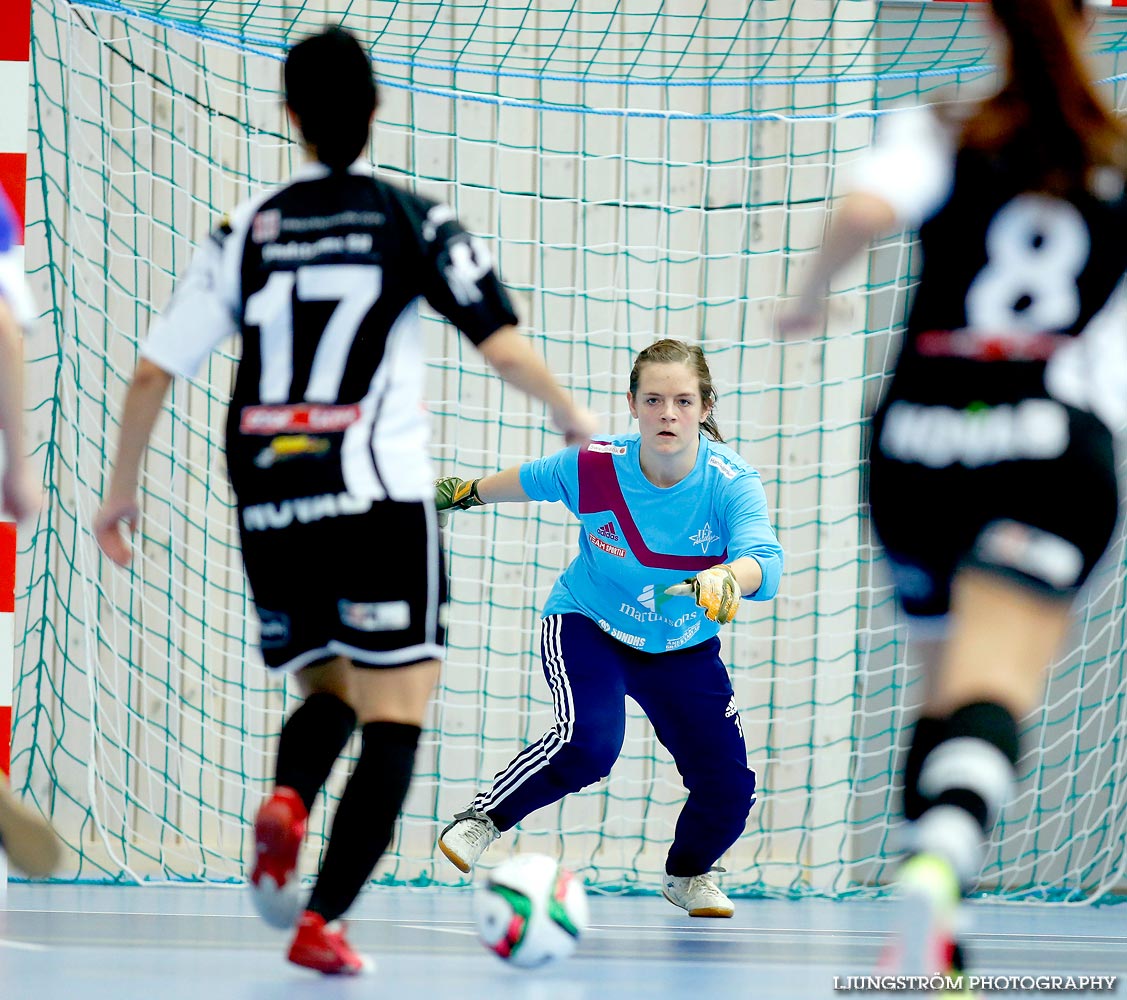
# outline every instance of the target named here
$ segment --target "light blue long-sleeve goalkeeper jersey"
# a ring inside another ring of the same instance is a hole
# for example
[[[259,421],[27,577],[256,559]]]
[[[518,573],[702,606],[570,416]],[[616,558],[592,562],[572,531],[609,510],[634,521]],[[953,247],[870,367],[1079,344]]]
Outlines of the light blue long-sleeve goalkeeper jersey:
[[[701,436],[697,460],[691,474],[670,488],[659,488],[644,478],[639,461],[640,437],[636,434],[591,443],[523,464],[520,469],[520,485],[532,500],[561,501],[582,523],[578,555],[559,578],[545,604],[544,615],[577,612],[587,616],[617,640],[644,652],[659,653],[695,645],[716,636],[720,626],[708,620],[691,596],[666,597],[665,588],[714,565],[749,556],[757,560],[763,571],[762,586],[748,599],[769,600],[778,592],[784,554],[773,531],[759,474],[730,449]]]

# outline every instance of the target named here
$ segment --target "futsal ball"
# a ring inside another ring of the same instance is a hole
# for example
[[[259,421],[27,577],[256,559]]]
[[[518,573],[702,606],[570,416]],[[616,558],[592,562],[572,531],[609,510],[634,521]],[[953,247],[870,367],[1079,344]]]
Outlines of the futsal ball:
[[[509,964],[522,968],[533,968],[568,957],[574,952],[580,936],[589,924],[588,905],[584,889],[576,877],[548,856],[530,853],[517,855],[499,864],[474,891],[474,914],[478,935],[484,945]]]

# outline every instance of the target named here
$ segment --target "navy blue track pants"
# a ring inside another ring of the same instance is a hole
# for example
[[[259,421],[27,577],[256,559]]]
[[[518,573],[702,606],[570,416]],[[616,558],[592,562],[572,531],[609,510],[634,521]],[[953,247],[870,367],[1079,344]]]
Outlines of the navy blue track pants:
[[[755,773],[748,768],[746,749],[728,671],[719,656],[720,642],[715,638],[685,649],[658,654],[639,652],[610,637],[583,614],[548,615],[541,623],[542,664],[553,699],[555,724],[534,743],[527,746],[495,777],[492,789],[476,796],[471,808],[488,814],[500,831],[509,829],[530,813],[607,776],[622,749],[626,720],[626,695],[635,700],[653,725],[657,737],[673,758],[688,792],[665,865],[668,875],[688,876],[705,873],[741,835],[755,797]]]

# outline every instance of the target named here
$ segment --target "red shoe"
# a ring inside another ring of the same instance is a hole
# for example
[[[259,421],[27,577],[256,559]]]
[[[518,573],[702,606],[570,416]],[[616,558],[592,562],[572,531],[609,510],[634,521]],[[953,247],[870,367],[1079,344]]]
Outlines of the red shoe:
[[[306,910],[302,915],[297,927],[297,931],[287,956],[290,962],[315,970],[327,975],[358,975],[372,968],[372,963],[355,952],[345,938],[342,924],[327,925],[321,914]]]
[[[255,823],[256,859],[250,882],[255,908],[267,923],[279,929],[289,929],[293,927],[302,909],[300,884],[296,873],[298,854],[305,835],[308,815],[301,797],[292,788],[278,787],[259,809]]]

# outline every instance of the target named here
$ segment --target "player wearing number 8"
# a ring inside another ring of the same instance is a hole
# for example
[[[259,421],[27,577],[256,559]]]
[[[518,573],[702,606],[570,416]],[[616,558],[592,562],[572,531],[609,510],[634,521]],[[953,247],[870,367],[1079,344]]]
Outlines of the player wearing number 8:
[[[1081,0],[990,0],[1007,69],[999,93],[970,109],[894,114],[881,127],[877,144],[861,164],[796,304],[779,319],[783,333],[813,325],[832,274],[874,236],[906,226],[918,226],[924,262],[894,377],[874,417],[869,494],[872,520],[886,551],[898,596],[925,656],[928,690],[904,768],[904,812],[911,825],[911,850],[900,876],[909,909],[901,951],[906,974],[942,973],[959,960],[954,938],[957,903],[978,877],[988,834],[1011,790],[1019,751],[1018,722],[1043,698],[1044,674],[1068,631],[1071,603],[1110,541],[1119,509],[1111,431],[1127,423],[1124,274],[1127,261],[1127,135],[1101,100],[1080,55],[1085,16]]]
[[[244,564],[260,622],[260,646],[268,668],[293,672],[305,700],[285,723],[280,738],[273,793],[257,814],[251,887],[261,914],[275,926],[290,927],[300,918],[289,960],[328,973],[356,973],[364,965],[332,923],[350,907],[388,843],[410,780],[420,728],[443,653],[446,580],[433,501],[428,425],[421,401],[424,368],[417,308],[420,297],[453,323],[507,380],[548,404],[556,427],[570,440],[585,439],[594,428],[514,327],[516,318],[483,245],[465,232],[449,209],[385,184],[357,160],[367,144],[378,97],[368,58],[353,37],[333,29],[295,45],[285,63],[287,112],[310,157],[288,182],[243,204],[200,245],[170,304],[151,329],[127,397],[111,487],[93,527],[107,556],[124,565],[132,556],[120,523],[136,527],[139,465],[173,375],[191,377],[221,340],[240,333],[243,347],[227,416],[227,465],[235,496]],[[360,755],[335,814],[330,838],[311,898],[302,902],[296,864],[310,808],[358,723],[362,731]]]

